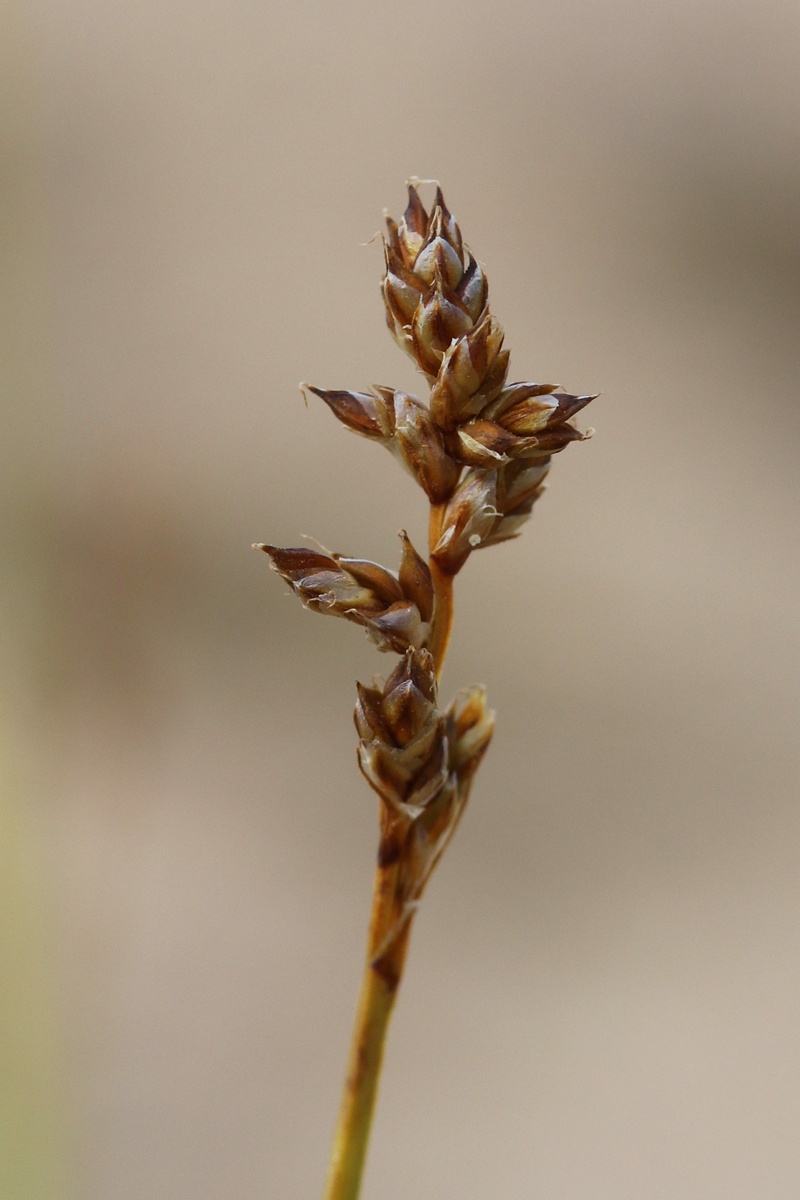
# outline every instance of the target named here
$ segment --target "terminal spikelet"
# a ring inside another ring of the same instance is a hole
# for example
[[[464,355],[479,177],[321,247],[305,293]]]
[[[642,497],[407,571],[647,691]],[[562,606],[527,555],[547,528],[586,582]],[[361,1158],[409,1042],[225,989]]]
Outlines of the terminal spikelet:
[[[453,575],[461,569],[472,550],[516,537],[540,494],[552,457],[572,442],[587,439],[570,420],[595,397],[566,393],[553,384],[507,383],[509,359],[502,328],[489,309],[486,274],[467,246],[438,186],[430,213],[423,206],[416,183],[410,183],[407,209],[399,222],[387,217],[383,293],[388,326],[399,345],[412,357],[431,385],[429,406],[431,425],[440,432],[440,446],[460,473],[445,496],[443,485],[429,498],[446,506],[431,553],[442,570]],[[437,480],[450,483],[452,473],[438,468]]]
[[[438,374],[444,354],[453,341],[469,333],[480,319],[488,304],[488,286],[484,272],[469,250],[464,246],[459,228],[446,206],[441,190],[437,187],[432,213],[426,213],[415,184],[408,186],[408,206],[399,224],[387,216],[387,235],[384,240],[386,269],[383,290],[388,325],[398,344],[414,358],[421,370],[433,381]]]

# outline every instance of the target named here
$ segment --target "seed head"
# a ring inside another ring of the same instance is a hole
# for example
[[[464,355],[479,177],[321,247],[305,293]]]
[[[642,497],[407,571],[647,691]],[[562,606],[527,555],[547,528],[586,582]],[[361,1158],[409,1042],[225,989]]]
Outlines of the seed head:
[[[449,750],[449,767],[461,787],[465,786],[473,776],[490,742],[494,729],[494,714],[486,708],[486,690],[478,684],[458,691],[446,711],[446,722]]]
[[[416,552],[406,534],[402,531],[403,552],[399,576],[369,560],[350,558],[311,548],[280,548],[262,544],[256,546],[268,555],[272,569],[282,576],[308,609],[341,617],[364,626],[379,649],[403,653],[410,647],[419,648],[425,645],[429,634],[433,605],[433,586],[428,566]]]
[[[590,435],[582,433],[569,423],[569,418],[596,397],[592,396],[575,396],[557,391],[555,385],[516,383],[502,389],[495,400],[482,409],[477,419],[458,426],[456,433],[447,435],[445,440],[448,450],[455,459],[468,465],[491,466],[509,462],[512,458],[542,459],[560,451],[571,441],[584,440]]]
[[[475,469],[465,472],[446,508],[440,537],[431,554],[443,570],[454,575],[460,570],[472,550],[484,542],[494,528],[499,513],[496,504],[497,472],[492,470]]]
[[[445,452],[458,466],[497,470],[515,459],[545,460],[584,435],[569,423],[570,418],[595,397],[560,393],[554,385],[527,383],[505,384],[509,354],[503,347],[503,329],[489,311],[486,277],[464,242],[438,188],[430,215],[425,209],[414,184],[409,185],[409,204],[399,224],[387,217],[386,266],[383,288],[389,326],[398,343],[412,356],[431,382],[430,413],[434,425],[442,432]]]
[[[533,460],[513,460],[497,471],[496,497],[497,515],[491,530],[480,546],[493,545],[518,536],[522,527],[529,518],[534,504],[546,488],[546,477],[550,468],[550,458]]]
[[[463,337],[452,342],[445,353],[431,393],[431,413],[436,424],[445,431],[453,430],[460,422],[469,420],[481,412],[503,386],[508,366],[509,353],[502,348],[504,334],[501,326],[486,309],[478,323]]]
[[[387,387],[375,387],[371,393],[344,391],[325,391],[309,385],[308,390],[322,399],[334,414],[346,427],[387,447],[411,474],[423,489],[432,503],[441,503],[450,496],[458,478],[459,467],[445,449],[441,431],[437,428],[427,407],[414,397]]]
[[[360,739],[358,750],[359,765],[369,784],[395,814],[407,820],[416,819],[442,788],[448,777],[448,758],[444,716],[437,707],[437,691],[432,657],[427,651],[409,649],[387,680],[375,680],[371,687],[358,684],[358,701],[354,716]]]
[[[460,232],[438,187],[430,216],[425,210],[415,185],[410,183],[408,207],[400,224],[387,217],[387,235],[384,242],[386,267],[383,288],[388,325],[399,345],[414,358],[421,370],[432,379],[436,377],[445,351],[453,340],[467,333],[479,319],[487,305],[488,289],[483,270],[463,243]]]
[[[556,385],[507,381],[509,361],[502,327],[489,309],[486,273],[468,248],[438,186],[430,213],[412,182],[405,213],[399,223],[387,217],[383,295],[388,326],[399,345],[410,355],[430,384],[430,404],[395,388],[379,386],[364,392],[310,388],[346,428],[386,447],[420,485],[431,503],[429,563],[419,555],[403,530],[401,563],[397,574],[368,559],[346,557],[323,549],[260,547],[307,608],[361,624],[379,647],[402,656],[388,678],[359,686],[355,712],[360,770],[381,800],[380,882],[382,938],[370,962],[396,983],[399,964],[390,957],[462,815],[475,773],[493,735],[494,719],[481,686],[461,690],[443,711],[438,705],[436,674],[445,653],[452,615],[452,580],[473,550],[517,537],[543,490],[554,453],[589,436],[575,428],[571,420],[595,397],[562,392]]]

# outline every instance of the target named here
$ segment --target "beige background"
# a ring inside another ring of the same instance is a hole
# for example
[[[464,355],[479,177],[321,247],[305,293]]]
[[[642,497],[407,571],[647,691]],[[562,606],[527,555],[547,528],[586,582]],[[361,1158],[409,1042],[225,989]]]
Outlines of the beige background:
[[[399,525],[422,537],[422,495],[381,451],[345,434],[321,407],[304,408],[296,384],[417,386],[412,369],[383,329],[376,232],[384,205],[400,215],[406,175],[436,176],[488,276],[512,354],[512,374],[605,393],[586,415],[598,436],[556,460],[549,491],[520,542],[476,555],[459,581],[457,625],[444,687],[484,680],[500,720],[465,822],[424,903],[391,1037],[363,1200],[795,1200],[800,1190],[800,809],[798,805],[798,211],[800,11],[794,3],[580,0],[564,3],[252,3],[247,0],[31,0],[3,17],[3,150],[7,244],[2,458],[5,736],[24,868],[48,982],[34,988],[53,1042],[47,1104],[65,1142],[60,1182],[31,1184],[26,1197],[90,1200],[306,1200],[321,1189],[362,956],[375,838],[375,803],[354,768],[353,681],[386,667],[355,628],[306,615],[248,545],[256,539],[291,545],[306,533],[339,550],[396,562]]]

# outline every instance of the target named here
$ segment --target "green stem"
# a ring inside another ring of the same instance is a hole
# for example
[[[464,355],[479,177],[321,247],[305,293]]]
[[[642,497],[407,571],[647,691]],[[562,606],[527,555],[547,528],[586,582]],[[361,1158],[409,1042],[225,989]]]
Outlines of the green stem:
[[[375,878],[367,956],[355,1021],[347,1072],[334,1139],[327,1182],[322,1200],[356,1200],[359,1192],[375,1102],[387,1028],[402,973],[410,928],[410,920],[398,931],[397,889],[397,861],[382,864],[380,858]]]

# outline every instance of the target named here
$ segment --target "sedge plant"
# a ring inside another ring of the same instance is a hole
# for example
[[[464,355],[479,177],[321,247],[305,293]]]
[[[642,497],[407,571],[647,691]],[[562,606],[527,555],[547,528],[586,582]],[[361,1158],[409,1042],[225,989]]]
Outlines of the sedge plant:
[[[408,184],[408,206],[399,224],[388,216],[382,289],[388,326],[397,343],[414,360],[430,390],[428,403],[385,385],[363,392],[302,387],[322,401],[346,428],[390,450],[424,492],[430,507],[428,547],[423,555],[402,531],[400,563],[396,572],[368,560],[309,547],[281,548],[261,543],[271,565],[309,610],[345,618],[364,627],[379,650],[399,656],[390,674],[359,685],[355,716],[360,770],[379,798],[379,843],[365,966],[324,1200],[356,1200],[360,1187],[387,1028],[403,970],[413,920],[427,882],[460,822],[477,769],[492,736],[494,720],[481,685],[464,688],[443,708],[437,690],[453,624],[453,582],[472,553],[518,536],[543,490],[553,454],[590,435],[577,430],[570,419],[595,397],[571,395],[550,384],[507,381],[509,359],[502,328],[489,309],[486,273],[467,247],[438,187],[429,213],[420,198],[418,179]]]

